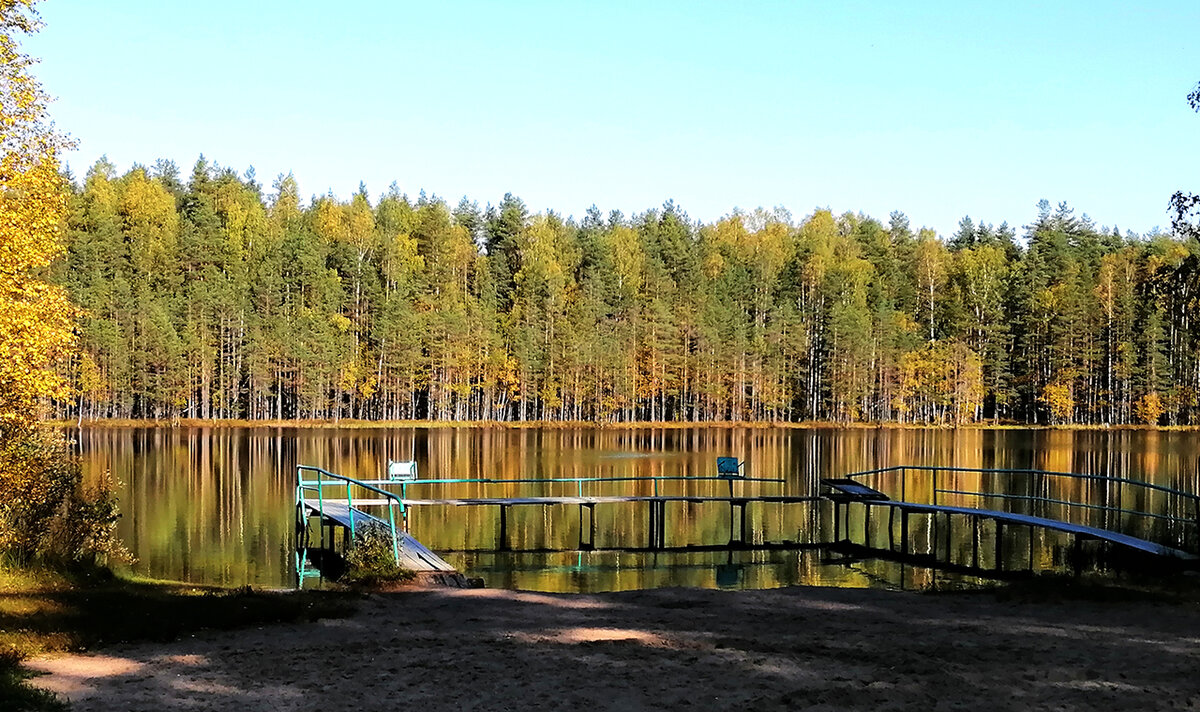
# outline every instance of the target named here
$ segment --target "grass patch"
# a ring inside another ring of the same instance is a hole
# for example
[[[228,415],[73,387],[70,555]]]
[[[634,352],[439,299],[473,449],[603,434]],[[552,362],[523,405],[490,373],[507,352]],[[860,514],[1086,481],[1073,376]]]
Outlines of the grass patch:
[[[28,685],[27,681],[31,675],[20,667],[20,656],[14,652],[0,652],[0,707],[11,712],[65,712],[70,709],[67,704],[52,693]]]
[[[102,569],[61,575],[55,572],[0,569],[0,710],[53,710],[66,709],[55,698],[27,685],[19,661],[25,657],[48,652],[78,651],[113,643],[140,641],[168,641],[203,629],[224,629],[348,616],[354,609],[353,596],[333,591],[260,591],[249,588],[233,589],[132,581],[118,578]]]

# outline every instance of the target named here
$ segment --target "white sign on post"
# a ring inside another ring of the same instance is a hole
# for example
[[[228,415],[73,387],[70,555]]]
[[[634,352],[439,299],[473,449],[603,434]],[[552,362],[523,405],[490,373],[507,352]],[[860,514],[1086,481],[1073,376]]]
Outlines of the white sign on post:
[[[416,480],[418,476],[417,465],[416,461],[389,461],[388,466],[388,478],[395,481],[409,481]]]

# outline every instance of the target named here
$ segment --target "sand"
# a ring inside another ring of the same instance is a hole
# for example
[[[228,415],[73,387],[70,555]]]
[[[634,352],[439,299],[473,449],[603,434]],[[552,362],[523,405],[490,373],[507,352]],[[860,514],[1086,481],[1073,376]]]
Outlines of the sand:
[[[990,594],[936,595],[869,590],[797,588],[769,591],[664,590],[590,595],[552,595],[496,590],[416,590],[370,596],[352,618],[236,631],[207,632],[168,644],[143,644],[106,648],[99,653],[35,659],[30,666],[47,674],[35,682],[68,697],[76,710],[336,710],[455,709],[480,710],[567,709],[574,710],[1009,709],[1200,709],[1200,611],[1193,606],[1147,602],[1005,602]]]

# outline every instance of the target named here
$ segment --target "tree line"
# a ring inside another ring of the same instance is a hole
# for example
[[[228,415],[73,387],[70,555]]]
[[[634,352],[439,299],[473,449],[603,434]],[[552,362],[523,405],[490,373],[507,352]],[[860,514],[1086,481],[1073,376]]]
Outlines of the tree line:
[[[855,421],[967,423],[988,420],[1043,424],[1195,423],[1200,382],[1195,305],[1195,242],[1167,234],[1126,235],[1042,200],[1033,224],[1019,229],[964,219],[946,240],[895,211],[887,221],[818,209],[799,221],[783,210],[738,211],[710,224],[693,221],[673,202],[631,217],[591,209],[578,221],[550,212],[535,214],[510,194],[494,206],[405,195],[394,185],[374,200],[362,186],[347,202],[328,195],[303,200],[295,179],[283,175],[266,191],[250,171],[243,175],[200,158],[187,178],[168,160],[120,173],[103,158],[70,187],[65,255],[51,271],[81,309],[78,354],[62,367],[74,394],[53,401],[54,415],[66,419],[382,419],[540,421]]]

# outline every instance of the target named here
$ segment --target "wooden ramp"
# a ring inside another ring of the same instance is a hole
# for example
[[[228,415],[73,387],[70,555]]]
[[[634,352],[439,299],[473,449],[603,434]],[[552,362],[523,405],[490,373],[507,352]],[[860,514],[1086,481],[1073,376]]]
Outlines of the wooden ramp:
[[[952,506],[919,504],[885,500],[862,500],[865,505],[893,507],[911,513],[942,514],[956,514],[989,519],[1006,524],[1011,524],[1042,528],[1071,534],[1079,538],[1100,540],[1148,554],[1187,561],[1198,561],[1200,557],[1181,550],[1129,535],[1105,529],[1047,518],[1002,511]]]
[[[352,508],[343,500],[330,500],[304,499],[303,504],[307,513],[313,516],[319,516],[328,521],[346,528],[356,530],[361,527],[376,525],[389,529],[388,522],[356,508]],[[399,546],[399,566],[417,572],[456,572],[455,568],[406,532],[397,530],[396,534]]]
[[[838,505],[856,502],[868,507],[888,507],[906,514],[955,514],[983,519],[990,519],[1001,525],[1019,525],[1040,528],[1072,534],[1077,540],[1090,539],[1103,541],[1129,549],[1156,556],[1188,562],[1200,562],[1200,557],[1178,549],[1130,535],[1106,529],[1048,518],[997,510],[943,505],[913,503],[891,499],[883,493],[852,479],[824,479],[821,484],[830,489],[824,496]]]

